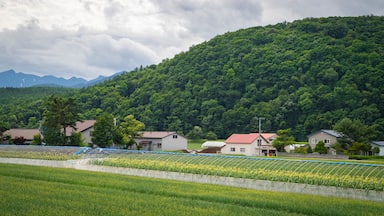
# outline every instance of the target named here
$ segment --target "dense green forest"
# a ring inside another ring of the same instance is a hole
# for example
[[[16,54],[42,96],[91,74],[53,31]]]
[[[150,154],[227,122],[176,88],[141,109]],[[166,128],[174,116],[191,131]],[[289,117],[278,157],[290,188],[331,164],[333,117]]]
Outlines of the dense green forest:
[[[45,102],[50,95],[65,95],[69,96],[76,92],[75,89],[56,87],[32,87],[28,88],[0,88],[0,124],[6,124],[12,128],[36,128],[39,126],[39,122],[45,109]]]
[[[123,117],[132,114],[146,125],[146,130],[175,130],[186,134],[198,125],[205,133],[213,132],[220,138],[225,138],[234,133],[247,133],[257,131],[258,127],[257,117],[264,117],[262,124],[263,131],[275,132],[280,129],[291,128],[296,140],[305,140],[307,134],[320,129],[330,129],[337,122],[346,117],[359,120],[367,125],[374,126],[377,132],[375,139],[384,140],[384,17],[372,16],[353,17],[308,18],[290,23],[286,22],[262,27],[255,27],[227,33],[195,46],[171,59],[166,59],[158,65],[152,65],[125,73],[113,79],[94,86],[78,90],[75,94],[68,93],[78,99],[83,111],[82,116],[87,119],[95,118],[103,112],[111,113],[121,121]],[[19,99],[20,103],[10,103],[19,108],[8,108],[9,104],[0,106],[0,118],[11,113],[18,121],[18,125],[28,125],[28,120],[22,110],[33,112],[37,105]],[[13,119],[8,119],[13,124]]]

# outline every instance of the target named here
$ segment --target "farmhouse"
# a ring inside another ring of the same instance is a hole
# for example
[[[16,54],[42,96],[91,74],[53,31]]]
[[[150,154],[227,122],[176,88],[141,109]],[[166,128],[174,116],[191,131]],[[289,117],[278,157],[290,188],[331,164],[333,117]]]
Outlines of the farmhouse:
[[[76,122],[76,127],[75,125],[76,130],[72,129],[74,128],[68,127],[66,129],[66,136],[71,136],[72,133],[81,133],[83,139],[86,144],[90,144],[92,143],[91,138],[91,133],[93,130],[94,125],[96,122],[96,120],[83,120],[85,121],[80,121]]]
[[[371,143],[371,147],[374,148],[374,147],[378,147],[380,151],[379,150],[378,156],[384,156],[384,141],[372,141]]]
[[[175,132],[161,131],[146,131],[142,133],[142,136],[138,137],[135,138],[136,143],[140,144],[142,148],[142,150],[153,151],[181,150],[186,149],[187,149],[187,144],[188,142],[186,138],[180,135]]]
[[[249,134],[232,134],[225,142],[226,145],[220,150],[224,154],[242,154],[250,156],[261,156],[276,155],[276,148],[272,147],[272,142],[278,135],[274,133],[251,133]]]
[[[29,143],[30,145],[33,139],[33,136],[37,135],[41,135],[39,129],[11,129],[9,130],[8,130],[3,133],[5,137],[6,136],[10,136],[11,139],[14,139],[18,137],[23,137],[25,140],[24,144],[28,145]]]
[[[326,130],[322,129],[322,130],[315,132],[307,136],[308,138],[308,142],[312,148],[313,150],[319,141],[323,141],[325,145],[328,149],[334,144],[338,141],[336,140],[345,136],[341,133],[333,130]]]

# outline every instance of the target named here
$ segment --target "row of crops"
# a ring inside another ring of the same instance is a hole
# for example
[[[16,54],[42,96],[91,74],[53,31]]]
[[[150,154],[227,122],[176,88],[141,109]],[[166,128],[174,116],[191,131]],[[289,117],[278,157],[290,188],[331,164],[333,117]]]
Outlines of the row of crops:
[[[188,173],[253,179],[300,183],[361,189],[370,190],[383,191],[384,187],[384,165],[343,162],[329,162],[314,160],[296,160],[273,158],[247,157],[239,156],[204,155],[196,154],[168,154],[135,152],[127,154],[112,154],[102,160],[92,160],[95,165],[101,165],[153,170],[157,170]]]
[[[252,190],[242,188],[203,184],[197,184],[189,182],[175,181],[114,174],[70,169],[60,169],[49,167],[33,167],[24,165],[6,164],[0,164],[0,207],[2,216],[25,215],[42,215],[46,216],[75,215],[164,215],[170,216],[175,215],[194,215],[198,216],[205,215],[215,216],[232,215],[288,215],[292,216],[307,215],[327,216],[332,215],[382,215],[384,211],[384,204],[380,202],[302,194]]]
[[[54,146],[37,146],[31,145],[27,146],[7,145],[0,145],[0,157],[17,158],[39,159],[48,160],[66,160],[77,159],[81,158],[81,154],[89,149],[85,147],[76,147]]]

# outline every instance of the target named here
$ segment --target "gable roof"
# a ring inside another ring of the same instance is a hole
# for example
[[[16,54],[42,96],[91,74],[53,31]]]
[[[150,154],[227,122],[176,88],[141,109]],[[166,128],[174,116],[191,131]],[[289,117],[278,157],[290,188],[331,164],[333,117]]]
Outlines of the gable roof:
[[[36,135],[40,134],[40,133],[39,129],[11,129],[6,131],[3,134],[12,136],[11,137],[11,138],[20,137],[24,137],[24,139],[28,140],[32,140],[34,135]]]
[[[275,133],[262,133],[261,135],[264,139],[268,141],[269,139],[275,136],[277,136],[277,134]]]
[[[142,134],[142,136],[138,138],[145,138],[160,139],[166,137],[170,135],[177,134],[176,132],[172,131],[173,132],[165,131],[144,131]]]
[[[372,141],[372,145],[373,144],[384,147],[384,141]]]
[[[318,131],[317,131],[307,136],[309,137],[322,132],[327,134],[336,138],[341,138],[345,136],[343,133],[333,130],[320,129],[322,130]]]
[[[255,133],[253,134],[233,134],[228,138],[225,141],[225,143],[233,143],[246,144],[250,144],[254,142],[259,135]]]
[[[225,141],[225,143],[238,144],[250,144],[254,142],[259,136],[259,133],[252,133],[248,134],[233,134],[228,138]],[[269,138],[271,138],[277,134],[273,133],[262,133],[261,136],[265,141],[269,142]]]
[[[74,128],[68,127],[66,129],[66,135],[69,136],[74,132],[83,132],[88,129],[93,127],[96,122],[96,120],[85,120],[81,122],[80,121],[76,122],[76,130],[72,129]]]
[[[323,130],[325,129],[321,130],[321,131],[337,138],[340,138],[344,136],[343,134],[337,131],[333,130]]]

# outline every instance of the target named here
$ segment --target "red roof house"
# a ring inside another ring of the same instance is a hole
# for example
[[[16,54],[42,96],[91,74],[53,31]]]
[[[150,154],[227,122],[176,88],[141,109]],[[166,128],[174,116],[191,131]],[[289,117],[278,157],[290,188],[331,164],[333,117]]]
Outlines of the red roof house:
[[[225,140],[225,146],[220,150],[224,154],[242,154],[250,156],[265,156],[277,153],[276,150],[272,145],[272,141],[276,138],[277,134],[273,133],[261,133],[261,135],[258,133],[252,133],[248,134],[233,134]]]

